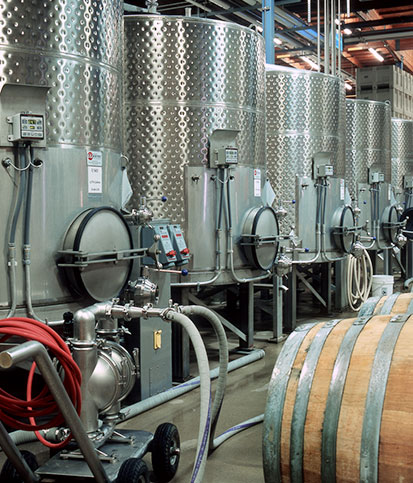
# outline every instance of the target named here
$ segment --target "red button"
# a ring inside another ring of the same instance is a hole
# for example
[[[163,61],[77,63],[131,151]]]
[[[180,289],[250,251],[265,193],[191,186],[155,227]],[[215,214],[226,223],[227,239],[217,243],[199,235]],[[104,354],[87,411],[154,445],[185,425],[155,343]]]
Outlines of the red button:
[[[169,257],[175,257],[176,255],[176,251],[174,250],[172,250],[168,252],[165,254]]]
[[[189,254],[189,250],[188,248],[184,248],[180,253],[184,255],[188,255]]]

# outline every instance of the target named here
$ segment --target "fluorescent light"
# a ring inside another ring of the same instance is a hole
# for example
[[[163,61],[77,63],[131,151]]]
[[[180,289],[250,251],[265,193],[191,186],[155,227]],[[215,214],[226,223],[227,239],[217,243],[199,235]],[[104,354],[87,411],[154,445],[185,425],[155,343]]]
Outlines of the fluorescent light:
[[[352,31],[348,28],[344,28],[343,31],[343,33],[347,35],[351,35],[352,33]]]
[[[351,90],[353,89],[352,85],[348,84],[350,83],[345,82],[345,89],[347,90]]]
[[[310,59],[309,58],[305,56],[301,56],[300,58],[313,68],[313,69],[318,70],[320,69],[318,65]]]
[[[374,48],[370,48],[368,49],[373,56],[378,60],[381,62],[385,61],[384,60],[384,59]]]
[[[275,36],[274,41],[277,45],[281,45],[282,44],[282,40],[277,37],[276,38]]]

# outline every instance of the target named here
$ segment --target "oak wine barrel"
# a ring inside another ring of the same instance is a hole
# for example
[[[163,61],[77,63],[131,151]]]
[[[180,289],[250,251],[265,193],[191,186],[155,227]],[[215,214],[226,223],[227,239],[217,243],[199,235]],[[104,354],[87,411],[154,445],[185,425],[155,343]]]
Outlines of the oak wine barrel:
[[[363,316],[350,319],[334,320],[324,323],[306,324],[297,328],[286,341],[275,365],[270,382],[264,421],[263,442],[263,456],[265,483],[304,482],[342,483],[358,482],[413,482],[413,315],[393,315]]]
[[[403,293],[397,292],[387,296],[377,296],[368,298],[361,307],[359,312],[359,316],[378,315],[413,314],[413,293]]]

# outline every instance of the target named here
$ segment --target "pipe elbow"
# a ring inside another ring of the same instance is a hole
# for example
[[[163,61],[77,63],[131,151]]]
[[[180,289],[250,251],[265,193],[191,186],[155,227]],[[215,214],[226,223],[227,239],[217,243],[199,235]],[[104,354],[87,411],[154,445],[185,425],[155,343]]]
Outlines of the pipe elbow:
[[[76,312],[74,316],[74,338],[78,340],[87,341],[91,341],[95,339],[95,330],[96,318],[94,312],[90,308],[86,309],[81,309]]]

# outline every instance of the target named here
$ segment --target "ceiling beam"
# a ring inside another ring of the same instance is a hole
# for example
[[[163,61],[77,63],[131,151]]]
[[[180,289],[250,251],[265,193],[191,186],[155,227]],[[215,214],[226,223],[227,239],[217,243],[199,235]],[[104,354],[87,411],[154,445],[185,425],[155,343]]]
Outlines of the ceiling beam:
[[[391,3],[387,1],[379,0],[352,0],[351,7],[352,11],[366,11],[368,10],[402,6],[411,6],[411,0],[392,0]]]
[[[383,29],[371,31],[363,32],[355,34],[349,36],[344,39],[344,44],[349,45],[368,42],[378,40],[393,40],[407,38],[412,38],[412,27],[405,27],[407,28],[387,29]]]
[[[344,27],[353,28],[369,28],[377,26],[393,25],[405,23],[409,23],[413,22],[413,16],[404,16],[402,17],[387,17],[380,19],[367,21],[353,22],[346,22]]]

